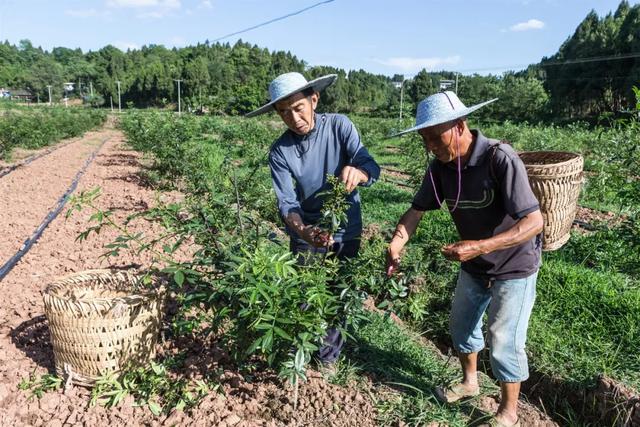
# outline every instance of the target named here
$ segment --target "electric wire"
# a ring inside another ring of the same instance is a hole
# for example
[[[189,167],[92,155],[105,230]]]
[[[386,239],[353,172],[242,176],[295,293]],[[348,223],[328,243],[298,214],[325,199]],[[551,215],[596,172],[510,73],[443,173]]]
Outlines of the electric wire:
[[[314,4],[305,8],[299,10],[270,20],[250,27],[242,30],[231,33],[220,37],[213,40],[212,43],[214,43],[232,36],[244,33],[267,25],[287,18],[293,16],[300,14],[306,11],[324,4],[330,3],[336,0],[326,0]]]

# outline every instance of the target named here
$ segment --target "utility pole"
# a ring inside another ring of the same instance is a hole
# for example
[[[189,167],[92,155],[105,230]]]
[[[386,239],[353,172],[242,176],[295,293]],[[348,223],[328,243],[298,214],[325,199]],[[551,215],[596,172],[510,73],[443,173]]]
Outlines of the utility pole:
[[[52,103],[51,94],[51,85],[47,85],[49,98],[49,105],[53,104]]]
[[[455,89],[456,96],[458,93],[458,80],[459,72],[456,72]]]
[[[90,94],[93,99],[93,90],[92,83],[90,80]]]
[[[402,120],[403,106],[403,96],[404,82],[407,80],[403,78],[403,80],[401,84],[400,104],[399,120]]]
[[[177,82],[178,92],[178,113],[180,116],[181,112],[181,99],[180,84],[182,80],[180,79],[173,79]]]
[[[120,81],[116,81],[118,89],[118,105],[119,113],[121,113],[121,100],[120,83],[121,83]]]

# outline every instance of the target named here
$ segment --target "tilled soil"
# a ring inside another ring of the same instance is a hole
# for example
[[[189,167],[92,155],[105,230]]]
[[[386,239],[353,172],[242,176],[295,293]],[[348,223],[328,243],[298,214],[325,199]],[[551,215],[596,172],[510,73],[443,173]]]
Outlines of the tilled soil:
[[[148,255],[135,256],[125,252],[107,262],[99,257],[105,252],[103,245],[118,236],[115,230],[107,229],[81,242],[76,241],[77,234],[87,229],[91,212],[77,213],[65,221],[64,212],[48,226],[38,242],[0,283],[0,426],[89,426],[102,425],[125,426],[195,425],[236,426],[355,426],[364,427],[376,425],[374,397],[381,389],[365,379],[356,387],[343,387],[329,383],[317,373],[309,371],[309,381],[300,386],[298,404],[294,410],[293,390],[271,372],[258,372],[243,376],[235,370],[226,353],[214,343],[187,343],[190,351],[184,374],[197,380],[212,372],[219,372],[220,389],[208,394],[193,410],[155,417],[147,408],[136,407],[130,396],[116,408],[88,407],[89,391],[75,386],[66,391],[48,392],[40,399],[30,397],[30,392],[18,390],[18,384],[33,372],[39,375],[54,371],[54,359],[41,294],[48,283],[69,273],[110,266],[116,268],[143,268],[151,262]],[[88,157],[99,148],[98,154],[81,179],[75,194],[101,186],[102,194],[96,203],[100,208],[113,210],[116,221],[154,205],[156,200],[175,200],[181,197],[178,193],[157,193],[146,185],[141,173],[141,155],[126,148],[122,133],[107,127],[70,143],[0,179],[0,231],[3,237],[0,241],[0,263],[4,263],[34,231],[67,188]],[[531,406],[521,402],[523,425],[553,425],[548,418]],[[134,230],[152,234],[159,231],[151,223],[134,223]],[[174,343],[163,342],[160,351],[169,352],[175,350]],[[488,410],[495,409],[495,399],[479,404]]]

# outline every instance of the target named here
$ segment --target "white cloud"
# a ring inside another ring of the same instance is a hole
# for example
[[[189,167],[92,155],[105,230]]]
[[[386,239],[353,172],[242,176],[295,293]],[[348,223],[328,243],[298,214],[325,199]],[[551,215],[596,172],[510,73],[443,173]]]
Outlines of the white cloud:
[[[113,8],[134,8],[142,11],[136,15],[139,18],[155,18],[153,19],[161,18],[181,8],[181,0],[107,0],[107,6]]]
[[[69,16],[82,18],[93,17],[101,15],[101,14],[98,10],[94,9],[67,9],[64,13]]]
[[[132,42],[121,41],[117,41],[113,43],[114,46],[123,51],[125,51],[129,49],[138,49],[141,47],[137,44]]]
[[[213,8],[213,5],[211,0],[204,0],[200,2],[200,8],[211,9]]]
[[[403,57],[395,57],[384,59],[374,59],[375,62],[388,66],[396,70],[406,73],[416,72],[422,69],[433,70],[446,66],[456,65],[460,62],[461,57],[457,55],[442,58],[438,57],[423,58]]]
[[[132,7],[136,8],[139,7],[148,7],[157,6],[161,3],[160,0],[108,0],[106,4],[110,7],[117,7],[121,8]]]
[[[514,25],[509,28],[512,31],[520,31],[537,30],[541,29],[545,27],[545,23],[539,20],[535,19],[529,19],[528,21],[519,23]]]

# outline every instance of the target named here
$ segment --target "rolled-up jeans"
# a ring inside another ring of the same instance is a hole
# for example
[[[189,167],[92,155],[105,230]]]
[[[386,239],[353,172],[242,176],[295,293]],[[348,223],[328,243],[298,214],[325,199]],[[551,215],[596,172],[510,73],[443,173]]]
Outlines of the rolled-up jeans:
[[[344,345],[344,340],[338,328],[332,326],[327,330],[327,334],[323,340],[323,345],[321,345],[316,355],[317,359],[324,364],[330,364],[335,362],[339,356]],[[312,262],[315,255],[321,256],[327,253],[327,249],[314,247],[305,242],[298,239],[291,239],[290,244],[290,249],[294,254],[299,255],[297,261],[299,265],[305,265]],[[353,258],[357,256],[360,245],[360,239],[343,242],[335,242],[328,250],[330,252],[335,254],[341,260]],[[305,303],[302,308],[306,308],[307,304]]]
[[[535,301],[537,272],[527,277],[519,279],[497,280],[489,282],[485,279],[474,276],[462,270],[459,274],[453,302],[450,320],[450,331],[455,349],[461,353],[477,353],[485,347],[485,341],[482,332],[482,316],[488,308],[488,337],[491,367],[495,378],[502,382],[521,382],[529,378],[528,361],[525,349],[526,336],[531,312]]]

